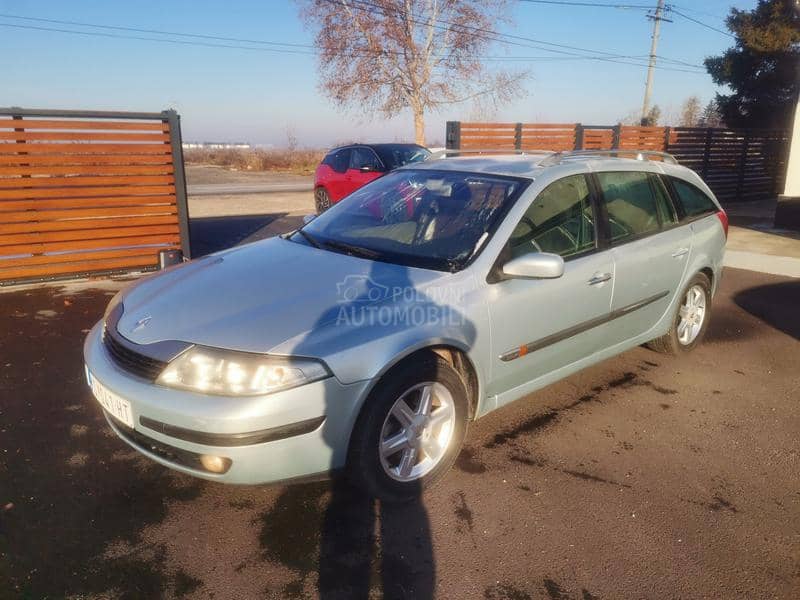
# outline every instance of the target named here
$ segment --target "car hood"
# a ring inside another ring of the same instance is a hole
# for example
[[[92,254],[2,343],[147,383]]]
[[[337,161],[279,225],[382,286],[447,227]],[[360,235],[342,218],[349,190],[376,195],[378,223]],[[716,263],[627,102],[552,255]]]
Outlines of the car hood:
[[[450,274],[372,261],[315,248],[276,237],[199,259],[144,279],[125,291],[122,300],[125,309],[118,323],[118,332],[135,343],[147,344],[165,340],[178,340],[216,347],[255,352],[267,352],[289,339],[302,340],[310,332],[335,327],[341,307],[366,302],[377,304],[397,301],[396,289],[421,289]]]

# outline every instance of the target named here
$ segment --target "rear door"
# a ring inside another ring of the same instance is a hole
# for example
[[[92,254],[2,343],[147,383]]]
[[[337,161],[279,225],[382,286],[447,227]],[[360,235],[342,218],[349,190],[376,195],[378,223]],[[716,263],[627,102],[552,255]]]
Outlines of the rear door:
[[[383,174],[383,169],[381,161],[372,149],[365,147],[354,147],[351,152],[349,166],[345,176],[345,180],[344,189],[346,190],[344,195],[351,193],[362,186],[379,177]]]
[[[606,328],[609,346],[635,337],[654,327],[669,308],[681,285],[692,248],[692,227],[680,223],[666,186],[658,175],[639,171],[596,172],[595,177],[609,228],[615,271],[614,286],[611,309],[611,320]]]

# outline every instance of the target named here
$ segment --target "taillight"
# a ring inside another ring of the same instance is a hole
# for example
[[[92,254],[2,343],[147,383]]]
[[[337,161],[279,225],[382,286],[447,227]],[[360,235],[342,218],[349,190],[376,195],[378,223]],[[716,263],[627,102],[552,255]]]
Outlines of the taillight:
[[[723,227],[724,233],[727,240],[728,235],[729,223],[728,216],[724,210],[721,209],[716,213]]]

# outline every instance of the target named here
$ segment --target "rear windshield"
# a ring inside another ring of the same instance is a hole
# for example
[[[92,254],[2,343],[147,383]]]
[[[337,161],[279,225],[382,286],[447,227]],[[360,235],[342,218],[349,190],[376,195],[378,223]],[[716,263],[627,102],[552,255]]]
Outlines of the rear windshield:
[[[530,181],[525,179],[448,171],[404,169],[390,173],[359,189],[306,225],[291,239],[300,243],[309,243],[331,251],[345,253],[381,261],[446,271],[460,270],[483,248],[496,227]]]
[[[712,199],[697,187],[681,179],[672,177],[671,180],[684,211],[685,217],[693,217],[718,211]]]
[[[430,151],[421,146],[409,144],[387,144],[383,145],[376,145],[374,148],[383,162],[389,171],[411,163],[420,162],[425,160],[431,155]]]

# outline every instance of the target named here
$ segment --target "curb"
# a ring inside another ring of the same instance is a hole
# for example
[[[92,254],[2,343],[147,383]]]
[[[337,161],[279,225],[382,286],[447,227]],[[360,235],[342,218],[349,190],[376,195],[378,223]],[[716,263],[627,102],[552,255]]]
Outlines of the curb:
[[[761,272],[776,275],[780,275],[789,277],[800,278],[800,259],[789,257],[754,253],[750,252],[733,250],[726,250],[723,266]]]

